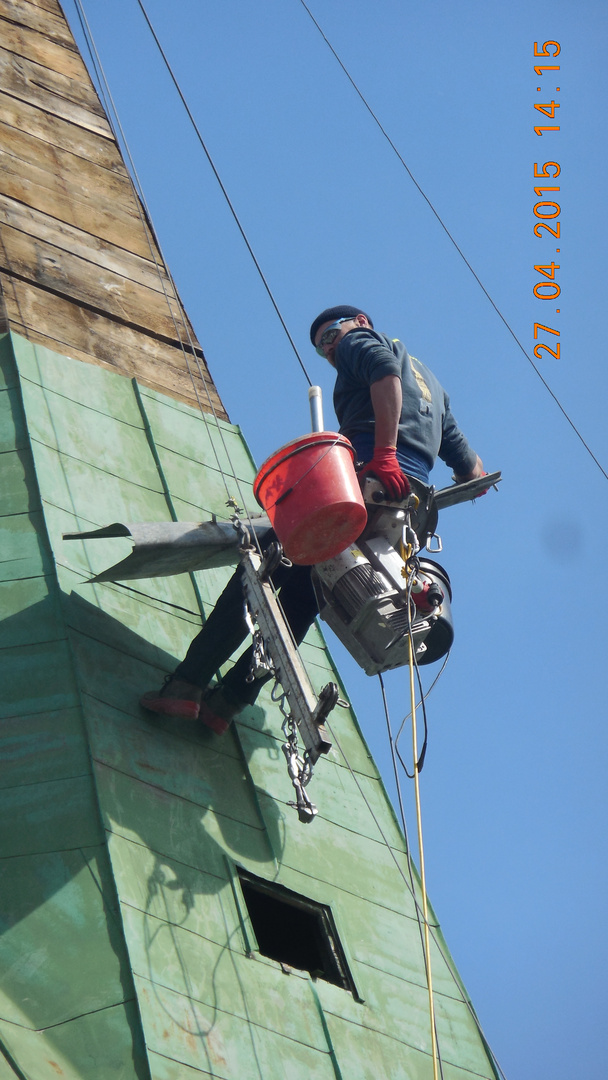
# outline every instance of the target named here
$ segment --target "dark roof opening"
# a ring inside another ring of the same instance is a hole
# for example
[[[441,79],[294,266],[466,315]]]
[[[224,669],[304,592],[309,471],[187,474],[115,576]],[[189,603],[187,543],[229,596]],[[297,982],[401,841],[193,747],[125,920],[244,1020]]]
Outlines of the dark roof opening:
[[[314,977],[318,977],[350,991],[359,999],[337,932],[330,908],[300,895],[279,885],[269,883],[239,869],[238,873],[246,905],[261,954],[288,966],[309,972]]]

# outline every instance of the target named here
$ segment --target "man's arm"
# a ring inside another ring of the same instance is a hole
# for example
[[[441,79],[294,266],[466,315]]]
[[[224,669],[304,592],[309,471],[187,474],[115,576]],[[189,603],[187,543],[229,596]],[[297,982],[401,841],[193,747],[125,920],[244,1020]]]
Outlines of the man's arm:
[[[409,494],[410,486],[407,478],[400,468],[396,456],[397,437],[402,405],[402,387],[400,378],[396,375],[388,375],[370,384],[370,394],[374,415],[375,446],[373,459],[358,473],[361,481],[368,472],[374,474],[383,484],[388,494],[395,498],[403,498]]]
[[[402,408],[402,386],[400,378],[396,375],[388,375],[370,385],[370,395],[374,412],[375,428],[375,447],[397,446],[398,430]]]
[[[451,411],[449,400],[444,391],[444,410],[442,440],[438,455],[452,468],[456,482],[463,482],[481,477],[485,472],[482,461],[476,453],[469,445],[464,435],[459,428]]]

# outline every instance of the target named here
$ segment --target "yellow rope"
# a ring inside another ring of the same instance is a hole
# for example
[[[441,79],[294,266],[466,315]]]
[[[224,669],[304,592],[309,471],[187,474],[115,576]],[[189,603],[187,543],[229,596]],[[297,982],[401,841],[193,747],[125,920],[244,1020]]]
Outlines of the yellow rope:
[[[438,1080],[438,1058],[435,1028],[435,1015],[432,982],[428,912],[422,830],[418,761],[416,719],[416,702],[411,634],[408,634],[408,655],[412,724],[413,763],[418,841],[424,927],[425,953],[425,964],[428,990],[433,1067],[433,1080]]]

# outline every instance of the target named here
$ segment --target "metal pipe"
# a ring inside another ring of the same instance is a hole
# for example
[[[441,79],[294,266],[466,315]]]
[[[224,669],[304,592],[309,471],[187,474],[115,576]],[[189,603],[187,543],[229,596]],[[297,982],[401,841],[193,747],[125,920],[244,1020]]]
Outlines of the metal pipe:
[[[310,386],[308,392],[311,414],[312,432],[319,432],[324,430],[324,426],[322,402],[322,391],[320,386]]]

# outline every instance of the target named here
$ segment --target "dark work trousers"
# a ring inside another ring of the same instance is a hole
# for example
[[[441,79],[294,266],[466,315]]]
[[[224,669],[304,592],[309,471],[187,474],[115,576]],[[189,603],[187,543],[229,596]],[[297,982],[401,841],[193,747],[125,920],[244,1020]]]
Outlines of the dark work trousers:
[[[231,578],[200,632],[192,642],[184,660],[175,670],[174,675],[204,689],[219,669],[243,642],[249,633],[244,617],[244,598],[241,566]],[[297,644],[301,642],[318,612],[318,608],[311,580],[311,568],[307,566],[288,566],[280,565],[271,577],[283,611]],[[262,686],[271,676],[270,674],[254,679],[250,684],[246,681],[250,668],[253,652],[251,645],[221,681],[229,697],[245,704],[253,704]]]

